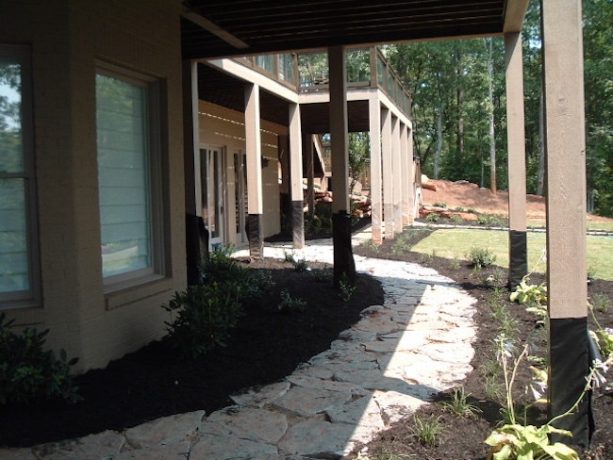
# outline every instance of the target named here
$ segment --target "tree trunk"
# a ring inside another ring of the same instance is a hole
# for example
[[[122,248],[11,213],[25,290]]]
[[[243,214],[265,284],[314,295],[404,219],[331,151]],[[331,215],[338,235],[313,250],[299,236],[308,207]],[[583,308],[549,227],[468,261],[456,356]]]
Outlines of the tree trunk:
[[[443,105],[441,104],[438,109],[437,118],[436,130],[437,134],[437,140],[435,153],[434,160],[434,179],[439,179],[440,163],[441,154],[442,150],[443,136],[442,132],[443,130],[442,123],[443,125]]]
[[[490,148],[490,189],[492,193],[496,193],[497,189],[496,178],[496,150],[495,141],[494,108],[494,101],[493,86],[494,82],[493,63],[493,51],[492,38],[488,39],[487,38],[489,55],[488,58],[488,84],[489,102],[488,106],[489,114],[489,126]]]

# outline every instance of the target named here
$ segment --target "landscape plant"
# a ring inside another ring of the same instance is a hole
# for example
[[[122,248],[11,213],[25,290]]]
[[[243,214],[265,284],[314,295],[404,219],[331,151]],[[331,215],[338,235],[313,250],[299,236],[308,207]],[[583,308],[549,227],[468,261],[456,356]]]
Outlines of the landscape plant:
[[[300,298],[291,296],[291,295],[287,289],[283,289],[280,294],[281,298],[280,302],[277,306],[278,312],[287,312],[302,311],[307,306],[306,301]]]
[[[414,423],[412,428],[412,432],[419,442],[427,446],[435,446],[437,443],[440,435],[443,431],[443,426],[440,421],[440,417],[434,417],[432,416],[423,418],[418,415],[414,415]]]
[[[488,248],[472,247],[467,257],[471,263],[473,267],[479,269],[487,267],[493,264],[496,260],[496,255],[491,252]]]
[[[190,286],[184,291],[176,292],[168,304],[161,307],[173,315],[173,319],[165,322],[170,342],[176,348],[185,356],[196,358],[205,354],[217,346],[224,346],[237,322],[241,313],[241,306],[239,302],[240,286],[229,282],[213,282],[205,284]]]
[[[339,296],[343,302],[349,302],[354,293],[356,289],[356,285],[351,282],[346,273],[343,273],[340,279],[339,284]]]
[[[7,320],[5,313],[0,313],[0,405],[11,403],[33,404],[45,400],[59,399],[74,403],[79,400],[78,390],[74,383],[70,374],[70,367],[77,363],[77,358],[68,359],[65,350],[60,350],[58,358],[51,350],[45,350],[46,336],[50,333],[48,329],[40,332],[34,328],[27,327],[18,332],[15,326],[15,319]]]
[[[466,394],[463,386],[459,388],[455,388],[451,394],[451,398],[446,402],[444,403],[444,407],[452,413],[462,417],[467,416],[471,416],[483,412],[478,407],[468,402],[468,398],[472,395],[470,393]]]

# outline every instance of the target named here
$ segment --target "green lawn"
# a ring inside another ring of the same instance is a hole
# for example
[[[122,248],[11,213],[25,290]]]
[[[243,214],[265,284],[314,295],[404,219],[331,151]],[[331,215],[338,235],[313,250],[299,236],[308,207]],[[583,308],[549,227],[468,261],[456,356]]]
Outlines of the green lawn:
[[[487,248],[497,256],[496,264],[507,268],[509,263],[508,248],[508,233],[503,231],[474,230],[466,229],[439,229],[426,238],[422,240],[413,247],[413,251],[426,254],[432,254],[434,250],[437,256],[449,258],[467,259],[467,255],[472,247]],[[588,269],[597,278],[608,280],[613,280],[613,237],[587,236],[588,250]],[[545,246],[545,233],[528,233],[528,254],[529,270],[541,272],[546,269],[544,260],[537,264],[542,257]]]
[[[591,221],[587,220],[587,230],[594,231],[613,231],[613,221]],[[528,226],[533,227],[537,227],[544,228],[546,223],[545,219],[528,219]]]

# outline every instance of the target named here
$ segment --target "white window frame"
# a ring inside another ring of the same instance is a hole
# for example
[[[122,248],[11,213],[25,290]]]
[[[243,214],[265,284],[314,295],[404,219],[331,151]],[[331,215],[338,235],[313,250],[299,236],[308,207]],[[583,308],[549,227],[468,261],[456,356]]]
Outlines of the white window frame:
[[[150,230],[150,244],[151,266],[129,272],[103,277],[103,281],[105,293],[113,292],[165,278],[168,270],[166,266],[167,250],[165,226],[165,196],[164,183],[162,179],[162,137],[162,85],[159,79],[104,62],[97,62],[95,75],[99,75],[114,78],[146,89],[146,106],[147,122],[146,141],[147,153],[146,164],[148,171],[148,205],[151,218]],[[102,253],[100,253],[100,264],[102,271]]]
[[[0,293],[0,310],[41,306],[40,269],[37,212],[35,162],[33,120],[32,78],[31,49],[29,45],[14,45],[0,44],[0,56],[16,60],[21,66],[22,71],[21,80],[21,114],[24,168],[21,172],[11,173],[0,170],[0,179],[23,179],[26,184],[25,191],[26,237],[28,252],[28,272],[30,288],[29,290]]]

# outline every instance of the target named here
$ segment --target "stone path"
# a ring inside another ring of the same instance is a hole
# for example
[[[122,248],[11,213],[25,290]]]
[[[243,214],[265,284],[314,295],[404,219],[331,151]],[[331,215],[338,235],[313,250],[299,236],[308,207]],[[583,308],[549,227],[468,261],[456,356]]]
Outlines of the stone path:
[[[38,446],[31,449],[0,450],[1,460],[96,460],[155,459],[223,460],[233,459],[276,460],[323,459],[337,458],[352,450],[357,443],[365,443],[391,424],[412,413],[435,393],[458,384],[472,370],[469,364],[474,352],[471,344],[475,336],[475,327],[472,321],[475,301],[450,280],[431,270],[415,264],[356,257],[358,271],[370,273],[381,281],[385,294],[384,304],[372,306],[362,312],[362,320],[340,334],[327,351],[314,356],[282,381],[233,396],[234,405],[208,415],[200,411],[163,418],[120,432],[109,431],[78,439]],[[332,242],[320,243],[316,246],[309,246],[300,254],[309,260],[332,262]],[[283,257],[286,247],[265,248],[265,256]]]

